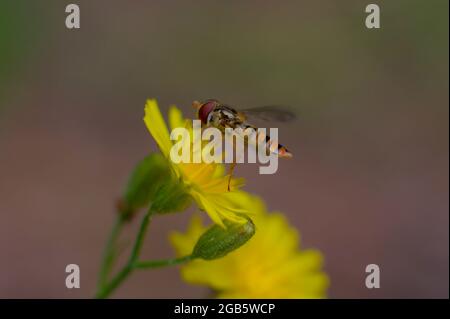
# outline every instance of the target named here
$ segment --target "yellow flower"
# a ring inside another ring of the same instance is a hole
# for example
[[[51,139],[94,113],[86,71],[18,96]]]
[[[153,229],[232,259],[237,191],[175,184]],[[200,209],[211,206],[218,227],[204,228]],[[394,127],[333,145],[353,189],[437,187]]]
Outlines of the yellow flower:
[[[245,245],[222,258],[210,261],[195,260],[183,266],[181,270],[183,279],[188,283],[208,286],[216,291],[219,298],[321,298],[325,297],[329,277],[322,271],[323,256],[316,250],[300,250],[298,232],[290,226],[282,214],[261,211],[252,218],[256,226],[256,233]],[[197,240],[205,230],[199,215],[195,215],[191,221],[188,231],[184,234],[180,233],[172,233],[170,239],[177,252],[181,256],[190,254]],[[261,203],[255,198],[257,205],[262,208]]]
[[[190,196],[193,198],[201,209],[205,210],[212,220],[216,223],[224,227],[223,219],[226,219],[232,222],[241,223],[245,223],[246,219],[238,215],[248,212],[239,207],[238,202],[240,192],[235,189],[242,184],[242,180],[234,179],[231,180],[231,190],[228,192],[228,176],[223,174],[224,169],[222,165],[214,163],[209,164],[205,163],[181,163],[177,164],[170,160],[170,150],[174,144],[170,137],[168,129],[159,109],[156,100],[152,99],[146,102],[144,121],[149,131],[158,145],[162,153],[169,161],[175,175],[185,187]],[[186,127],[186,121],[183,117],[180,110],[173,106],[169,109],[169,121],[171,128]]]

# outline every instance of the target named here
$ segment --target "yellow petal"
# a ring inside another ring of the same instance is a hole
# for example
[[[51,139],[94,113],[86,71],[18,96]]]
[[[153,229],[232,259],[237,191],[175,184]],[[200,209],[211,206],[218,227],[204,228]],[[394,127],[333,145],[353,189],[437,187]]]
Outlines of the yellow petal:
[[[184,256],[192,253],[194,247],[197,241],[206,228],[203,227],[201,217],[196,213],[191,219],[188,228],[187,232],[185,234],[178,232],[170,232],[169,239],[171,243],[176,250],[178,256]]]
[[[257,230],[256,234],[248,243],[224,257],[213,261],[195,261],[182,266],[182,275],[184,280],[193,284],[205,285],[215,290],[219,298],[324,298],[329,284],[328,276],[323,272],[323,256],[316,250],[299,250],[299,233],[290,225],[281,213],[269,214],[264,210],[256,214],[254,219]],[[204,205],[207,210],[215,211],[222,218],[222,206],[230,204],[209,196]],[[244,203],[253,196],[239,191],[239,201]],[[258,203],[255,208],[265,209],[264,204]]]
[[[171,106],[168,114],[170,128],[172,129],[185,127],[185,123],[186,121],[183,117],[181,110],[179,109],[175,106]]]
[[[185,281],[193,284],[206,285],[216,290],[225,290],[232,289],[235,284],[235,279],[232,272],[229,271],[232,267],[229,262],[230,260],[225,257],[220,259],[209,261],[199,260],[195,260],[184,266],[181,271],[182,276]]]
[[[164,120],[158,107],[157,103],[155,99],[149,99],[146,103],[145,108],[145,112],[144,121],[149,131],[155,140],[159,147],[162,153],[167,157],[169,156],[171,147],[173,145],[166,125]]]
[[[204,196],[197,192],[193,192],[192,195],[201,208],[203,208],[212,220],[217,224],[223,227],[225,227],[225,226],[215,206]]]

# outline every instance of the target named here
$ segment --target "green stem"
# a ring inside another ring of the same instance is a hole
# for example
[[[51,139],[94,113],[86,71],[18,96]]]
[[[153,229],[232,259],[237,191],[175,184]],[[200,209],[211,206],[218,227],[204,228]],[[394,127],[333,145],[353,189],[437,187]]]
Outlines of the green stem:
[[[190,255],[182,257],[169,259],[159,260],[153,260],[137,262],[134,264],[133,268],[140,269],[147,269],[156,268],[175,265],[181,264],[189,261],[193,259],[194,258]]]
[[[131,272],[132,268],[127,265],[117,274],[109,284],[102,287],[98,292],[96,296],[96,298],[101,299],[107,298],[128,276]]]
[[[145,234],[152,216],[152,209],[150,208],[144,217],[141,223],[140,228],[133,247],[128,263],[124,267],[112,280],[109,284],[100,286],[96,298],[105,298],[117,288],[128,276],[133,269],[134,264],[138,258],[142,247]]]
[[[138,269],[149,269],[170,266],[181,264],[189,261],[195,259],[190,255],[182,257],[169,259],[149,261],[136,262],[132,265],[128,264],[118,273],[110,283],[97,294],[96,298],[102,299],[107,297],[130,275],[133,270]]]
[[[140,252],[142,248],[144,238],[150,221],[153,214],[151,207],[145,215],[141,223],[140,228],[133,247],[132,252],[129,259],[128,265],[133,265],[135,262],[139,257]]]
[[[95,298],[107,298],[131,273],[134,269],[148,269],[176,265],[195,259],[190,255],[177,258],[149,261],[138,261],[146,233],[153,214],[153,210],[149,209],[142,221],[128,262],[108,284],[106,283],[107,279],[107,275],[114,259],[114,248],[116,239],[123,224],[123,219],[118,221],[113,228],[112,233],[108,242],[102,269],[101,274],[101,284]]]
[[[113,227],[110,235],[107,242],[103,255],[102,262],[99,275],[98,287],[102,287],[106,283],[114,260],[116,256],[115,251],[115,247],[117,239],[119,235],[124,222],[124,218],[120,214],[116,220]]]

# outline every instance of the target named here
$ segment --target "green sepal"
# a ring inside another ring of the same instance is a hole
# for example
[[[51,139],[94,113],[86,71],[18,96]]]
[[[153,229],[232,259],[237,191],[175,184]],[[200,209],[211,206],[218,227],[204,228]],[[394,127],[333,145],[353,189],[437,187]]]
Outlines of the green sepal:
[[[157,191],[154,198],[152,205],[152,211],[158,214],[164,214],[176,212],[182,212],[188,208],[192,201],[192,197],[187,193],[185,185],[178,178],[172,177],[165,181]]]
[[[136,165],[130,177],[121,201],[119,205],[121,213],[126,217],[130,217],[135,211],[143,207],[147,207],[154,198],[158,190],[164,182],[171,178],[171,170],[166,158],[159,153],[154,153],[147,156]]]

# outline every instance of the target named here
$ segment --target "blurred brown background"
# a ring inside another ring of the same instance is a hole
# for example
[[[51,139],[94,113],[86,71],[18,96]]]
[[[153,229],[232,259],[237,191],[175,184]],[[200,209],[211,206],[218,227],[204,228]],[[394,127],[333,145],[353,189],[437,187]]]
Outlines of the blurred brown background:
[[[262,195],[271,209],[283,211],[302,234],[302,246],[322,250],[331,280],[330,298],[356,298],[449,297],[449,241],[448,2],[444,0],[422,1],[375,1],[381,8],[381,30],[369,30],[364,26],[366,1],[198,1],[194,3],[157,1],[1,1],[0,11],[0,298],[55,298],[89,297],[93,296],[101,252],[114,217],[114,205],[134,164],[156,148],[142,121],[145,99],[155,97],[164,111],[173,102],[192,116],[191,100],[213,97],[233,105],[252,106],[284,103],[298,108],[300,121],[280,128],[281,140],[296,154],[292,161],[282,161],[277,175],[258,175],[257,166],[238,167],[236,174],[247,177],[246,190]],[[114,297],[207,297],[208,290],[183,283],[176,268],[135,273]],[[174,255],[166,236],[171,229],[184,230],[190,213],[160,217],[153,222],[144,248],[146,257],[162,258]],[[65,29],[65,6],[72,2],[81,5],[81,30]],[[375,263],[381,267],[381,289],[369,290],[364,285],[366,264]],[[65,266],[71,262],[81,266],[81,290],[65,288]]]

